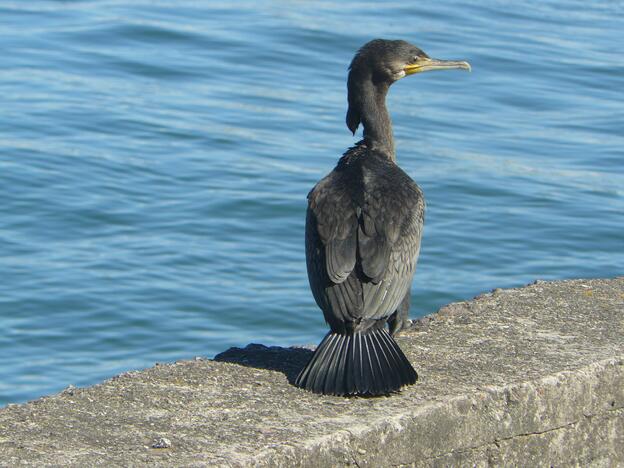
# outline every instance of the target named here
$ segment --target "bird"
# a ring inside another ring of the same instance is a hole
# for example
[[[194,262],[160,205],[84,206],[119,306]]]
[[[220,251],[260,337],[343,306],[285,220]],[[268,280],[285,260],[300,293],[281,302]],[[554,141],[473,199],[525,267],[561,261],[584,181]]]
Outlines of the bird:
[[[422,189],[397,165],[391,120],[386,105],[386,97],[391,85],[404,77],[432,70],[455,69],[471,70],[468,62],[432,59],[419,48],[403,40],[374,39],[359,48],[350,64],[347,82],[348,94],[347,126],[354,136],[361,123],[364,137],[344,153],[333,170],[318,182],[308,194],[305,234],[306,264],[311,291],[330,329],[294,381],[295,386],[320,394],[343,396],[373,396],[388,395],[416,382],[419,376],[393,337],[410,326],[409,313],[412,281],[419,253],[424,221],[425,203]]]

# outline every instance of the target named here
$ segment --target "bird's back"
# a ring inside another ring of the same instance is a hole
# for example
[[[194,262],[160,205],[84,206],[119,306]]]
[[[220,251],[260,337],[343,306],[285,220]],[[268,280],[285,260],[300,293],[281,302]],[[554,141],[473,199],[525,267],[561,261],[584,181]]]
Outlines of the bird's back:
[[[306,226],[306,254],[309,280],[315,299],[334,332],[361,331],[386,320],[396,309],[410,287],[419,250],[424,214],[424,199],[421,190],[412,179],[384,154],[370,149],[361,142],[343,156],[334,170],[319,182],[308,195],[309,202]]]

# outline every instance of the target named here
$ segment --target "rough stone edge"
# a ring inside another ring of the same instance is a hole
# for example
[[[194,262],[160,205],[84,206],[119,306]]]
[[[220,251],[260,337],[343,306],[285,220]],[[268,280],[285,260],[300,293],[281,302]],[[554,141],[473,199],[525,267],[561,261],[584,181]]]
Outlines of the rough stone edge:
[[[617,424],[624,426],[624,355],[569,371],[564,371],[533,381],[519,382],[506,385],[476,388],[474,392],[443,401],[417,406],[394,418],[378,418],[367,425],[355,427],[299,445],[284,444],[261,452],[239,466],[275,466],[279,467],[300,466],[304,467],[345,465],[368,466],[413,466],[467,462],[479,464],[496,461],[496,452],[509,447],[509,442],[519,438],[545,435],[581,424],[596,422],[615,416]],[[565,447],[547,444],[539,454],[541,464],[550,458],[558,465],[565,461],[586,463],[591,462]],[[624,459],[624,445],[611,440],[611,447],[603,447],[598,452],[603,459]]]

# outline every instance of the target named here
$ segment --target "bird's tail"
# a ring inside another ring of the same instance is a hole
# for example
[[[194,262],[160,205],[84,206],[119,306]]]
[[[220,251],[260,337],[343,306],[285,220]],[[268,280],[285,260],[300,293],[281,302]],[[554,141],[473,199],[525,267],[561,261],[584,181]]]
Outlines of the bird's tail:
[[[319,345],[308,363],[296,378],[295,385],[315,393],[338,395],[383,395],[399,390],[402,386],[415,383],[417,379],[417,374],[395,341],[383,327],[345,335],[329,332]]]

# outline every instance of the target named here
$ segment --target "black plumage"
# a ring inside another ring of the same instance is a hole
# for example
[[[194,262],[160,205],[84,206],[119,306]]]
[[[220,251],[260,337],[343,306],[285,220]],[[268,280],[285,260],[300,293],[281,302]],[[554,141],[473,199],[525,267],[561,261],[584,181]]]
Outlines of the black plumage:
[[[396,163],[391,121],[385,105],[386,95],[391,84],[404,76],[422,71],[446,68],[470,68],[466,62],[439,61],[430,58],[418,48],[404,41],[392,41],[377,39],[366,44],[358,52],[351,63],[348,81],[348,100],[347,125],[354,134],[361,122],[363,129],[363,139],[345,153],[333,171],[316,184],[309,194],[306,224],[306,255],[309,281],[315,299],[331,329],[295,381],[296,385],[317,393],[341,395],[383,395],[417,381],[417,374],[385,326],[388,322],[392,336],[409,324],[408,314],[411,284],[419,252],[424,218],[425,204],[422,190]]]

